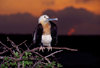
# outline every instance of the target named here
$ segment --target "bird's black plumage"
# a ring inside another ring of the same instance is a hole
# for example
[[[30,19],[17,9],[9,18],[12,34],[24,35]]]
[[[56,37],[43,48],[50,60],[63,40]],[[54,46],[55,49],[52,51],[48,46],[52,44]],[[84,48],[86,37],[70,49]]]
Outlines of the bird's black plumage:
[[[37,27],[34,32],[33,35],[33,43],[37,46],[43,46],[42,42],[41,41],[42,36],[43,32],[43,28],[42,24],[39,23],[37,26]],[[49,21],[51,26],[50,30],[51,32],[52,41],[51,42],[51,46],[55,46],[57,43],[57,28],[56,24],[51,21]]]

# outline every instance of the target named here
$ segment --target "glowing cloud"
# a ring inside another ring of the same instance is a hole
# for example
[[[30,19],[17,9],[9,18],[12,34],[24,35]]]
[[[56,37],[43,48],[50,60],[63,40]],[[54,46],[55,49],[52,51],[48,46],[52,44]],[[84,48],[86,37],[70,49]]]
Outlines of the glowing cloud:
[[[44,12],[42,11],[48,10],[46,9],[51,9],[55,11],[61,10],[67,7],[71,6],[77,8],[84,8],[88,10],[89,11],[96,13],[96,14],[100,14],[100,7],[99,9],[100,0],[0,0],[0,15],[3,14],[10,14],[23,13],[27,13],[25,12],[30,13],[33,15],[38,16]]]

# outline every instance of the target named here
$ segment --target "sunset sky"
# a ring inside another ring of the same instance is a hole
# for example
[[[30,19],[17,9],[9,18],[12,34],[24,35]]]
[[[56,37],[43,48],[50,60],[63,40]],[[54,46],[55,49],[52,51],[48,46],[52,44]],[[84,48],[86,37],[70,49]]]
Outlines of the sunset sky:
[[[38,16],[41,14],[42,14],[42,12],[48,9],[51,9],[55,11],[61,10],[67,7],[71,6],[75,8],[85,8],[87,10],[96,14],[100,14],[100,0],[0,0],[0,15],[12,14],[21,13],[29,13],[33,15]]]
[[[50,16],[51,17],[58,17],[59,20],[57,22],[59,23],[56,23],[58,27],[58,34],[63,35],[95,35],[100,35],[100,0],[0,0],[0,33],[21,33],[26,34],[26,33],[30,34],[30,33],[32,34],[36,25],[38,21],[39,16],[43,14],[46,14]]]

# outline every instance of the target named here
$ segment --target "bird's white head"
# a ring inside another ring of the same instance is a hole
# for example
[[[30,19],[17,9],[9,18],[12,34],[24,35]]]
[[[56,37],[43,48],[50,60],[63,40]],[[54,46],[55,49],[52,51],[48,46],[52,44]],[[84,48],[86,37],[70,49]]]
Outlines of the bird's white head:
[[[48,23],[49,21],[58,20],[58,18],[49,18],[49,16],[47,15],[42,15],[41,17],[40,15],[39,22],[40,23]]]

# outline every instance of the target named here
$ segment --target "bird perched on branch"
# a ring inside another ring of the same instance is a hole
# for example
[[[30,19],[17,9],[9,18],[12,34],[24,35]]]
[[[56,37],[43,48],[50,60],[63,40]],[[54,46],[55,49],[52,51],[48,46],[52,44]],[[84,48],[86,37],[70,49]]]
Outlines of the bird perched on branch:
[[[49,16],[47,15],[44,15],[40,16],[40,17],[38,21],[38,24],[33,34],[33,42],[36,46],[40,46],[40,49],[38,49],[44,51],[45,48],[49,49],[48,50],[48,51],[51,50],[52,52],[52,46],[56,45],[57,41],[57,27],[55,23],[52,21],[57,20],[59,19],[57,18],[49,18]]]

